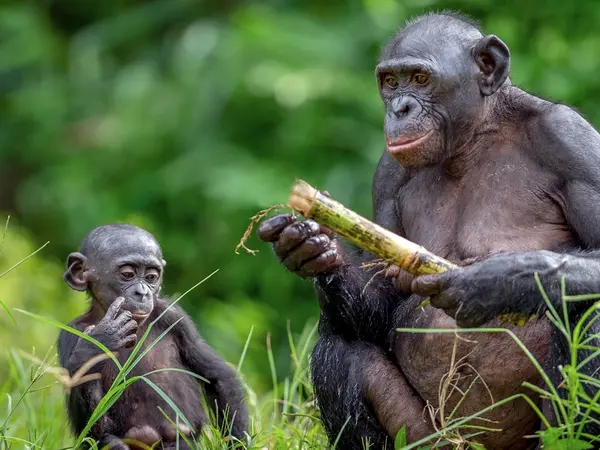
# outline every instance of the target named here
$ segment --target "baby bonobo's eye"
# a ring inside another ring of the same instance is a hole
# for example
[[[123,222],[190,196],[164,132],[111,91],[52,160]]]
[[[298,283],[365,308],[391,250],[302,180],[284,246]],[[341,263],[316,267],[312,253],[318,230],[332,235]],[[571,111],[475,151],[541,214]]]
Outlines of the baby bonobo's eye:
[[[123,280],[128,281],[133,279],[135,275],[135,272],[133,268],[129,266],[125,266],[120,269],[120,275]]]
[[[384,83],[385,86],[394,89],[398,86],[398,81],[397,79],[394,75],[390,74],[386,74],[383,79]]]
[[[154,284],[159,278],[159,272],[155,269],[149,269],[146,273],[145,277],[146,281],[152,284]]]
[[[426,73],[420,72],[413,74],[412,80],[413,84],[422,86],[427,84],[429,80],[429,75]]]

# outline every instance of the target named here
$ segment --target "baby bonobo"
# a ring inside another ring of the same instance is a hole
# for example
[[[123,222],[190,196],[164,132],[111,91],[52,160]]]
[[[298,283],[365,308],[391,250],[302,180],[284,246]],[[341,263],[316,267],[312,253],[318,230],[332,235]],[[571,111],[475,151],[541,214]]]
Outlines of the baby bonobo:
[[[129,386],[113,406],[96,422],[89,435],[113,450],[134,449],[136,441],[149,446],[161,441],[156,448],[175,449],[177,434],[183,433],[192,439],[208,421],[201,403],[202,388],[223,432],[241,440],[247,430],[248,420],[243,391],[235,371],[226,364],[199,335],[192,320],[181,308],[176,305],[169,309],[153,327],[142,348],[142,352],[163,332],[175,322],[179,321],[142,359],[128,377],[153,373],[146,376],[164,391],[185,416],[194,429],[180,424],[178,430],[164,417],[163,412],[175,423],[176,417],[174,412],[151,386],[140,380]],[[149,232],[131,225],[117,224],[96,227],[84,239],[80,251],[69,255],[64,279],[72,289],[87,292],[91,300],[90,311],[71,322],[70,326],[89,335],[114,352],[121,363],[126,361],[135,345],[151,323],[168,307],[169,301],[159,296],[165,264],[159,244]],[[106,359],[96,364],[89,372],[101,374],[101,378],[75,387],[67,398],[69,417],[74,431],[78,434],[83,430],[96,406],[114,381],[118,371],[113,361]],[[58,351],[61,365],[72,375],[86,362],[102,352],[97,346],[69,332],[61,331],[58,341]],[[178,371],[158,371],[167,368],[182,369],[197,374],[210,382],[204,383],[188,374]],[[180,450],[188,448],[181,436],[178,440]]]

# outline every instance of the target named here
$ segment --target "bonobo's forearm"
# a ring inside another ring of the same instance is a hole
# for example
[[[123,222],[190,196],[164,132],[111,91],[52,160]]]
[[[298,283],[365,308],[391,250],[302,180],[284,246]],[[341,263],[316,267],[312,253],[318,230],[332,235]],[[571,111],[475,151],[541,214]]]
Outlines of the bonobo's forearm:
[[[541,314],[547,310],[546,301],[532,302],[531,298],[541,298],[540,288],[533,274],[538,273],[540,282],[552,305],[556,309],[562,307],[562,280],[564,276],[565,293],[569,296],[600,293],[600,251],[594,251],[571,253],[557,253],[545,251],[523,253],[514,255],[514,274],[506,278],[509,288],[508,294],[515,299],[513,307],[514,312],[537,314]],[[587,307],[591,302],[568,302],[570,311]]]
[[[514,253],[510,252],[498,254],[476,263],[437,275],[427,275],[415,278],[410,287],[415,294],[425,297],[430,297],[431,306],[442,309],[455,318],[459,327],[478,327],[503,314],[514,313],[527,316],[544,314],[548,308],[535,277],[537,272],[542,286],[554,309],[562,310],[561,278],[565,279],[565,291],[567,296],[600,293],[600,251],[596,251],[563,253],[547,251],[538,251]],[[570,320],[577,320],[579,313],[589,307],[591,301],[567,302]]]
[[[393,306],[405,295],[397,291],[394,285],[393,279],[385,277],[380,267],[364,268],[360,266],[376,259],[369,254],[359,255],[346,249],[346,263],[331,273],[320,275],[315,278],[315,287],[319,298],[322,314],[327,318],[336,318],[328,322],[334,329],[330,330],[341,335],[348,339],[358,339],[373,342],[384,342],[387,338],[390,327]]]

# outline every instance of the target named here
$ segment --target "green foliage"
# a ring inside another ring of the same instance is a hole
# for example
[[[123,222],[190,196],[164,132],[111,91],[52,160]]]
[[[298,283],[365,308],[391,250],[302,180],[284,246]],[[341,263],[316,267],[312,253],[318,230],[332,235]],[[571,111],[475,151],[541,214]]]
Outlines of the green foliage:
[[[600,6],[593,0],[536,2],[479,0],[305,0],[266,0],[258,2],[171,0],[43,1],[5,0],[0,7],[0,210],[14,217],[0,259],[0,273],[50,240],[49,246],[0,280],[0,302],[66,323],[86,309],[84,295],[70,292],[62,281],[63,261],[90,228],[106,222],[126,221],[148,228],[161,242],[168,262],[165,292],[175,296],[217,268],[221,271],[182,301],[206,338],[228,361],[245,354],[244,373],[260,399],[271,391],[274,378],[279,394],[294,391],[281,380],[293,380],[297,370],[286,341],[287,332],[296,339],[317,320],[318,310],[311,284],[289,275],[276,263],[267,246],[252,241],[248,244],[262,251],[256,256],[232,254],[250,218],[257,210],[285,200],[294,178],[304,178],[363,215],[369,216],[371,175],[383,148],[382,112],[372,72],[379,48],[406,18],[429,10],[458,9],[479,19],[487,31],[501,37],[512,48],[512,82],[541,95],[576,106],[593,124],[600,125],[600,59],[592,57],[600,46]],[[58,331],[52,325],[9,316],[0,309],[0,340],[6,348],[36,349],[36,354],[50,353]],[[49,431],[26,437],[32,441],[63,442],[45,419],[63,417],[58,399],[44,408],[38,395],[13,427]],[[11,354],[0,357],[0,382],[5,379],[10,393],[24,392],[18,374],[27,368]],[[290,431],[278,428],[273,432],[284,439]],[[251,329],[254,338],[243,348]]]
[[[598,59],[590,57],[600,45],[596,28],[600,15],[597,3],[590,0],[575,3],[553,0],[541,7],[538,3],[509,0],[500,7],[493,0],[379,0],[327,1],[267,0],[259,2],[160,0],[134,2],[126,0],[29,2],[5,0],[0,9],[0,209],[14,216],[35,249],[50,240],[41,260],[27,266],[9,281],[29,285],[27,296],[2,287],[3,301],[36,312],[53,311],[56,319],[67,321],[85,306],[82,295],[77,302],[61,281],[59,264],[93,225],[122,220],[149,228],[162,243],[168,263],[166,292],[174,295],[198,281],[200,275],[220,268],[219,274],[183,302],[205,336],[227,359],[236,358],[251,327],[257,337],[249,347],[246,370],[258,392],[267,389],[271,378],[264,364],[266,333],[271,333],[274,363],[280,373],[290,370],[285,338],[287,319],[296,334],[308,320],[316,320],[318,310],[311,285],[286,274],[273,258],[267,246],[251,240],[250,245],[262,251],[256,256],[232,254],[250,216],[260,209],[286,200],[291,183],[298,176],[325,190],[361,214],[370,215],[370,183],[375,164],[383,149],[382,112],[372,72],[379,48],[409,16],[450,7],[472,15],[512,47],[512,80],[525,88],[578,107],[595,123],[600,123]],[[41,264],[48,267],[39,281],[32,278]],[[53,340],[51,332],[34,343],[46,345]],[[7,331],[0,331],[0,339],[7,341]]]

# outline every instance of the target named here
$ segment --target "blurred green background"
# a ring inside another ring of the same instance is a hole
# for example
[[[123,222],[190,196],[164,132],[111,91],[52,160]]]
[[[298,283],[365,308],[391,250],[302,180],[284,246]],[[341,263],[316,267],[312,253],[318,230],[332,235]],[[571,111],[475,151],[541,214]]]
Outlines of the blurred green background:
[[[270,0],[264,1],[200,0],[3,0],[0,9],[0,214],[13,216],[0,258],[0,273],[47,241],[51,242],[42,252],[0,280],[1,302],[68,323],[86,308],[85,295],[70,292],[62,280],[63,262],[90,228],[108,222],[130,222],[145,227],[159,238],[168,262],[164,292],[173,295],[185,291],[217,268],[219,272],[182,301],[205,337],[228,361],[237,362],[251,327],[255,327],[244,370],[250,384],[259,394],[271,386],[265,341],[270,332],[278,373],[285,375],[290,365],[286,325],[296,334],[317,321],[318,307],[311,284],[284,272],[268,248],[253,238],[248,245],[261,250],[257,256],[233,252],[253,213],[286,200],[292,181],[300,176],[363,214],[370,215],[370,179],[383,148],[382,111],[373,73],[379,49],[407,18],[427,11],[453,8],[471,15],[510,46],[513,56],[512,77],[515,84],[551,99],[574,105],[595,124],[600,126],[600,33],[600,3],[592,1],[549,0],[541,2],[481,0],[463,1],[405,0]],[[6,375],[5,353],[13,347],[43,355],[54,342],[58,330],[16,314],[17,325],[0,309],[0,383]]]

